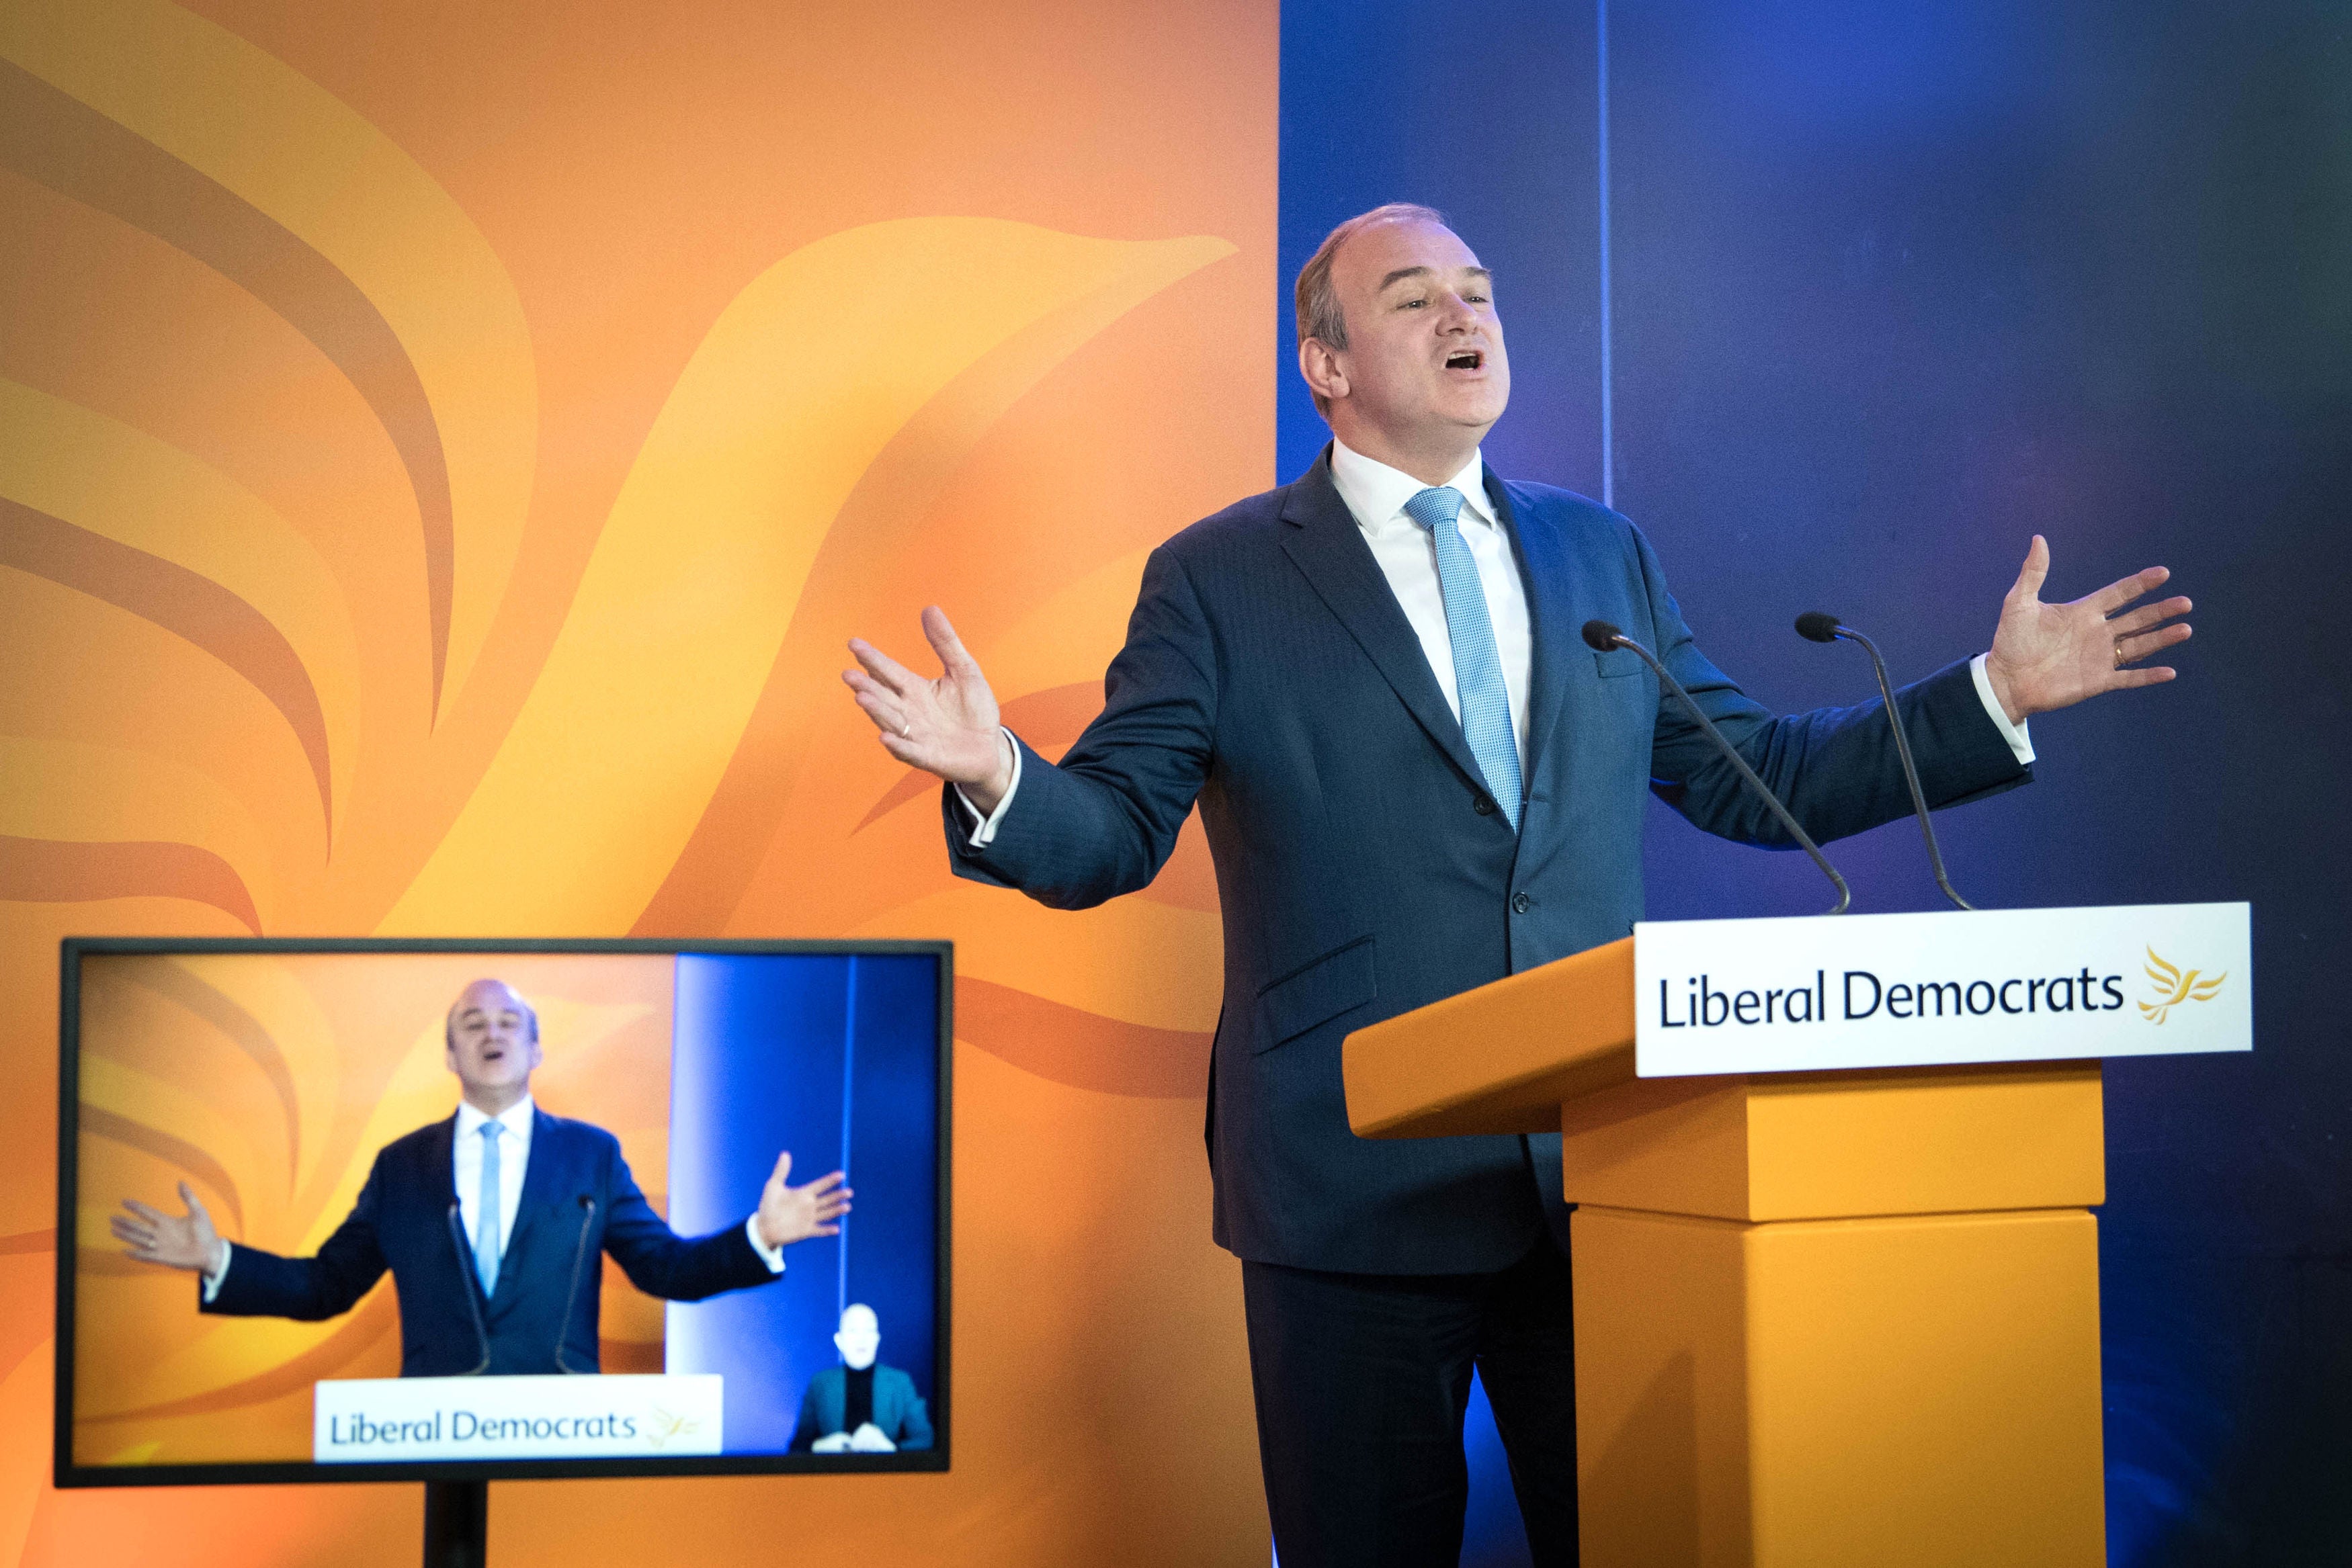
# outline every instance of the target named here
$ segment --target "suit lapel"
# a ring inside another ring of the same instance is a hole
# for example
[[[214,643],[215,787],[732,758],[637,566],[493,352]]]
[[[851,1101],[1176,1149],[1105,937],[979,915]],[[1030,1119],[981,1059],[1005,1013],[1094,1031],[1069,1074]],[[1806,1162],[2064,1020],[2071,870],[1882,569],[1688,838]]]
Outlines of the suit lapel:
[[[446,1227],[456,1249],[459,1268],[467,1287],[478,1290],[479,1282],[471,1251],[458,1215],[459,1202],[454,1162],[457,1116],[454,1114],[429,1128],[428,1135],[418,1146],[420,1158],[426,1163],[423,1178],[427,1192],[437,1194],[438,1212],[446,1216]]]
[[[419,1156],[425,1163],[424,1179],[427,1192],[437,1193],[441,1209],[445,1211],[457,1201],[454,1161],[456,1115],[453,1112],[451,1116],[429,1128],[427,1136],[418,1145]]]
[[[1359,644],[1409,711],[1466,779],[1483,788],[1483,777],[1414,632],[1353,517],[1330,480],[1328,447],[1308,474],[1289,487],[1280,514],[1287,528],[1283,546],[1312,587]]]
[[[509,1295],[525,1270],[520,1267],[530,1248],[549,1244],[547,1210],[560,1185],[561,1173],[557,1168],[560,1152],[552,1117],[534,1107],[531,1141],[513,1234],[508,1239],[499,1262],[496,1299]]]
[[[1525,772],[1530,796],[1541,777],[1547,748],[1559,730],[1569,679],[1565,663],[1583,649],[1571,593],[1572,578],[1567,551],[1556,530],[1532,507],[1517,507],[1506,484],[1488,467],[1485,476],[1487,493],[1514,545],[1528,604],[1531,646]]]

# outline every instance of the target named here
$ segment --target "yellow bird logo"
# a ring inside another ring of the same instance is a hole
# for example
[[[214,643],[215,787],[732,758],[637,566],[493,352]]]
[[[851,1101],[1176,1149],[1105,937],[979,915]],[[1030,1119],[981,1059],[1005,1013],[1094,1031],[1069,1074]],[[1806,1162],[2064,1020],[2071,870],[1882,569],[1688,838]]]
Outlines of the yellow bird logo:
[[[653,1447],[663,1448],[673,1438],[692,1435],[699,1430],[700,1422],[690,1417],[674,1415],[656,1406],[647,1423],[647,1437]]]
[[[2152,946],[2147,949],[2149,961],[2144,969],[2154,986],[2153,1000],[2139,1002],[2139,1009],[2153,1024],[2163,1025],[2172,1008],[2184,1002],[2210,1000],[2218,994],[2227,977],[2227,972],[2204,979],[2198,969],[2183,971],[2154,953]]]

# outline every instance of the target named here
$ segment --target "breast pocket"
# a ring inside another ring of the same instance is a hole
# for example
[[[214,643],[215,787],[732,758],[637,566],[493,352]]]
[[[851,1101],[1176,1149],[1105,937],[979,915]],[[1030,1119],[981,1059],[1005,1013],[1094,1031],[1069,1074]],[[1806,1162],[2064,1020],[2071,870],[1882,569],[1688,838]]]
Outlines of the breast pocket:
[[[1334,950],[1265,988],[1257,998],[1258,1035],[1255,1050],[1268,1051],[1336,1018],[1371,1002],[1377,995],[1374,939],[1368,935]]]
[[[1620,648],[1604,653],[1596,651],[1591,654],[1599,674],[1603,680],[1629,678],[1646,672],[1647,667],[1637,655]]]

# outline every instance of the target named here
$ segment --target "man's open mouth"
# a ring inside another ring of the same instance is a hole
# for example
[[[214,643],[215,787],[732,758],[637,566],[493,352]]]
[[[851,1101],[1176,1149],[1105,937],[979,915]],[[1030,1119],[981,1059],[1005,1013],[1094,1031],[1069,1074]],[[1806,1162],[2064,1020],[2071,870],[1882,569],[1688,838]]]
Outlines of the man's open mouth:
[[[1480,350],[1465,350],[1448,354],[1444,363],[1445,369],[1477,370],[1483,366],[1483,354]]]

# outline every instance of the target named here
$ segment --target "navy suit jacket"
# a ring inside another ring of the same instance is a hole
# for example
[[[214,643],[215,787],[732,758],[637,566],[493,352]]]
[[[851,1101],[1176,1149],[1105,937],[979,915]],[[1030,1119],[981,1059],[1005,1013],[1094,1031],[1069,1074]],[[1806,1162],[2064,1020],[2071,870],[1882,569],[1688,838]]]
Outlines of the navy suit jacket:
[[[1593,653],[1579,637],[1585,621],[1604,618],[1654,650],[1813,836],[1830,841],[1910,810],[1897,758],[1879,705],[1773,717],[1697,651],[1645,538],[1627,519],[1574,493],[1486,477],[1523,573],[1533,633],[1522,822],[1517,833],[1495,806],[1416,636],[1330,477],[1328,450],[1306,476],[1186,528],[1150,556],[1124,647],[1107,672],[1105,708],[1055,767],[1024,747],[1021,784],[990,846],[973,849],[953,800],[942,798],[955,871],[1063,907],[1085,907],[1150,883],[1197,799],[1216,869],[1223,929],[1223,1008],[1212,1054],[1208,1124],[1216,1240],[1247,1260],[1334,1270],[1392,1273],[1479,1271],[1507,1267],[1531,1246],[1561,1196],[1558,1134],[1378,1141],[1354,1138],[1345,1112],[1339,1043],[1348,1031],[1625,935],[1641,915],[1643,801],[1654,789],[1702,830],[1786,848],[1779,824],[1633,654]],[[1899,693],[1930,803],[1948,807],[2029,778],[1980,703],[1964,662]]]
[[[690,1301],[775,1279],[740,1226],[694,1241],[677,1237],[646,1201],[610,1132],[537,1110],[520,1207],[491,1296],[481,1291],[460,1218],[452,1158],[455,1116],[404,1136],[382,1149],[352,1212],[312,1258],[290,1259],[237,1244],[219,1291],[204,1312],[316,1321],[348,1312],[388,1269],[393,1272],[402,1323],[403,1376],[599,1372],[600,1252],[610,1252],[637,1288],[660,1298]]]
[[[929,1449],[935,1440],[925,1405],[909,1375],[903,1370],[877,1364],[872,1389],[873,1424],[902,1451]],[[816,1440],[845,1429],[846,1397],[846,1368],[837,1364],[816,1372],[804,1393],[790,1448],[793,1452],[809,1452]]]

